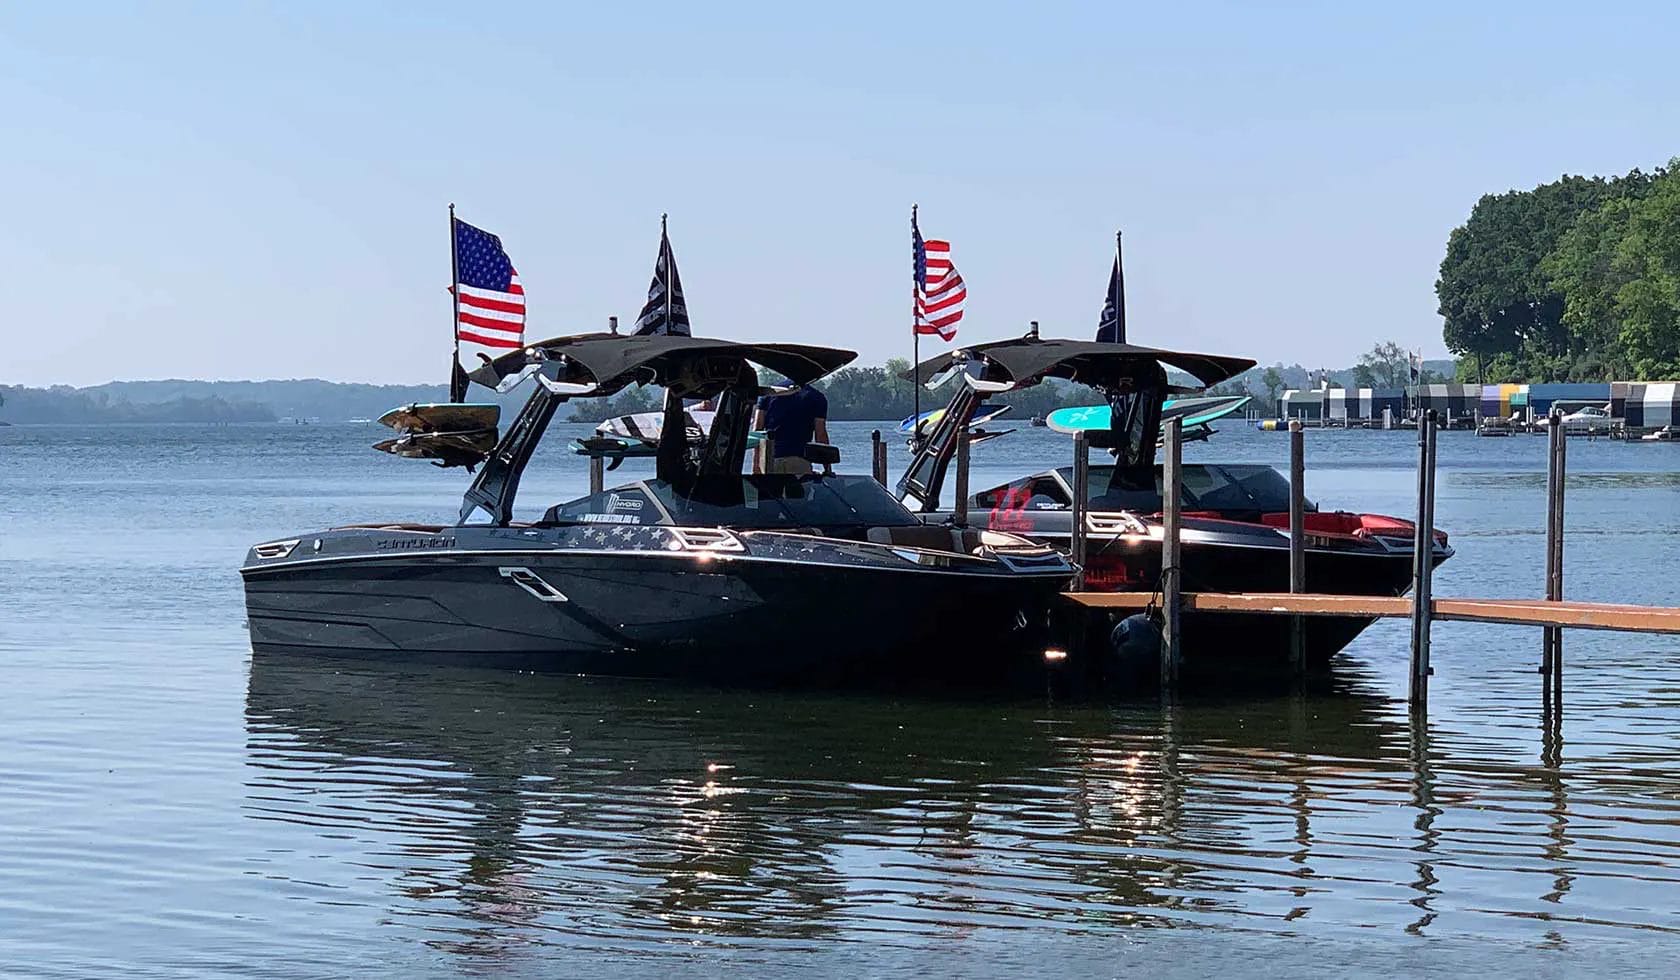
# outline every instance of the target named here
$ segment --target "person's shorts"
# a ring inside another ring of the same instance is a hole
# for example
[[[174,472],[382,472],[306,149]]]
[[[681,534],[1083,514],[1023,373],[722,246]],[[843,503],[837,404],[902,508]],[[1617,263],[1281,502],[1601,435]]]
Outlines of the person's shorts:
[[[770,474],[797,475],[806,475],[812,473],[812,464],[803,457],[795,456],[783,456],[770,459],[766,472]]]

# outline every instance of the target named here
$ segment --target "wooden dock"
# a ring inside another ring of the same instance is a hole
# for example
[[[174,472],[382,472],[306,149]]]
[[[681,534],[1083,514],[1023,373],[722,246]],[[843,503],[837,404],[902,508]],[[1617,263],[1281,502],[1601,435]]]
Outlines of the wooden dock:
[[[1539,599],[1469,599],[1433,598],[1430,604],[1431,620],[1557,627],[1680,635],[1680,608]],[[1415,605],[1410,597],[1381,597],[1302,593],[1183,593],[1180,597],[1182,610],[1207,613],[1254,613],[1308,616],[1366,616],[1376,618],[1406,618],[1413,615]],[[1155,598],[1152,594],[1137,592],[1088,593],[1071,591],[1065,597],[1087,608],[1135,611],[1145,609]]]

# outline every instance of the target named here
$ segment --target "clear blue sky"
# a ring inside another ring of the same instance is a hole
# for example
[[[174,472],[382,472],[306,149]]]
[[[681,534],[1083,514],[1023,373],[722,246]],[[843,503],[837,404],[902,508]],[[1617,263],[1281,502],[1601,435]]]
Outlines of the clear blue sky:
[[[1114,229],[1125,229],[1132,340],[1338,367],[1383,338],[1443,354],[1432,286],[1446,236],[1481,194],[1581,174],[1655,167],[1680,151],[1680,13],[1670,4],[1229,5],[749,4],[342,4],[302,3],[10,4],[0,14],[0,184],[3,188],[0,383],[43,384],[165,377],[443,381],[449,341],[447,206],[502,236],[527,286],[535,336],[599,329],[609,313],[633,319],[653,268],[660,211],[668,211],[696,333],[746,339],[797,339],[854,347],[868,363],[908,352],[908,205],[920,202],[925,233],[949,238],[971,292],[960,340],[1013,336],[1037,318],[1049,334],[1088,336],[1100,309]]]

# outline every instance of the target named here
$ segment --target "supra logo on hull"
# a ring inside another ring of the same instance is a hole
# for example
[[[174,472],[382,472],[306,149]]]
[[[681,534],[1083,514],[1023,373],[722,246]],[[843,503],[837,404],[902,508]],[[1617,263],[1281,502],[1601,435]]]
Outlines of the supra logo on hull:
[[[455,546],[456,540],[454,536],[438,536],[423,538],[392,538],[376,539],[373,543],[375,550],[420,549],[450,548]]]

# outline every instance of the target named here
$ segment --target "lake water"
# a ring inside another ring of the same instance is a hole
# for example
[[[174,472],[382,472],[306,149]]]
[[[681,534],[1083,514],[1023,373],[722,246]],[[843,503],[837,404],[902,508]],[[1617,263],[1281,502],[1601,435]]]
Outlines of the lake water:
[[[249,543],[322,526],[371,519],[449,520],[464,477],[369,451],[377,426],[0,427],[0,974],[25,976],[656,975],[726,966],[767,974],[1109,974],[1518,972],[1670,975],[1680,940],[1680,643],[1668,638],[1570,632],[1562,726],[1543,725],[1537,629],[1439,623],[1430,719],[1413,725],[1404,707],[1407,624],[1379,622],[1340,657],[1334,679],[1303,695],[1192,697],[1166,710],[1151,701],[1067,705],[1032,696],[973,701],[713,690],[646,682],[251,658],[237,567]],[[1567,593],[1574,598],[1680,604],[1680,446],[1570,441]],[[1544,438],[1441,435],[1438,519],[1459,551],[1436,577],[1439,594],[1538,596],[1543,586]],[[1413,507],[1415,433],[1308,432],[1308,492],[1323,505],[1407,515]],[[1067,458],[1064,437],[1028,429],[975,450],[976,488]],[[558,428],[523,487],[528,511],[584,490],[585,471]],[[1186,456],[1283,464],[1288,440],[1234,423]],[[850,469],[866,469],[869,424],[836,425]]]

